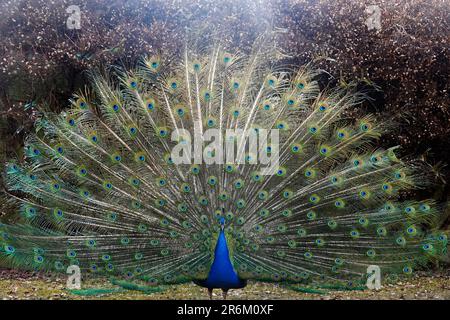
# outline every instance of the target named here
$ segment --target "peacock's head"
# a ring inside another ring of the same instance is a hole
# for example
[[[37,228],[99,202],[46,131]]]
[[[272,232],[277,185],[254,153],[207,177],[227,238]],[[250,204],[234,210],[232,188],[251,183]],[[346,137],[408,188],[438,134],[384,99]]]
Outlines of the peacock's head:
[[[224,217],[220,217],[219,219],[220,227],[221,225],[221,230],[224,230],[225,223],[225,219]]]

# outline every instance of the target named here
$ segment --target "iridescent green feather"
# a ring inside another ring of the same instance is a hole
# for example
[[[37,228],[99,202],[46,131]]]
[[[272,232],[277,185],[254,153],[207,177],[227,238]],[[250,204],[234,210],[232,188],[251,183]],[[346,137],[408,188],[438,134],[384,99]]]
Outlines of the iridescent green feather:
[[[280,53],[263,38],[249,55],[231,54],[217,46],[201,52],[188,49],[178,62],[165,61],[163,57],[145,58],[135,70],[119,72],[118,76],[92,73],[92,91],[75,95],[70,109],[61,114],[43,112],[36,123],[36,133],[26,138],[25,161],[7,163],[4,175],[8,193],[6,199],[17,206],[17,224],[0,226],[0,259],[14,267],[64,273],[68,265],[80,265],[81,271],[156,286],[206,278],[214,256],[213,252],[219,229],[217,219],[224,215],[231,261],[242,278],[295,283],[324,283],[331,286],[364,282],[368,265],[379,265],[384,275],[408,275],[447,254],[447,236],[436,229],[435,223],[442,214],[433,200],[399,202],[399,191],[426,187],[430,180],[429,167],[420,161],[397,159],[394,148],[374,149],[374,141],[392,125],[368,115],[360,119],[347,119],[345,112],[360,104],[365,96],[348,89],[321,90],[316,79],[319,71],[307,66],[294,69],[282,65]],[[225,129],[241,129],[244,134],[256,129],[280,129],[279,146],[265,145],[263,152],[270,153],[273,147],[279,147],[280,162],[276,175],[263,176],[264,165],[252,162],[255,155],[237,148],[237,152],[245,152],[245,163],[208,165],[204,164],[173,164],[171,153],[177,143],[170,136],[179,129],[202,133],[209,128],[217,128],[225,135]]]

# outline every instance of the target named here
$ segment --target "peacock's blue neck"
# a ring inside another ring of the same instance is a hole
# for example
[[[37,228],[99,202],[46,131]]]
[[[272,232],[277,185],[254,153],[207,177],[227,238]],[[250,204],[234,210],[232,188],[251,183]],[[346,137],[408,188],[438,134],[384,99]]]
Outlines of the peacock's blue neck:
[[[224,231],[221,230],[216,244],[215,251],[214,260],[211,266],[207,279],[202,281],[197,281],[196,283],[202,286],[209,288],[220,288],[224,289],[235,288],[241,288],[246,285],[246,281],[240,278],[239,277],[233,267],[229,255],[229,251]]]

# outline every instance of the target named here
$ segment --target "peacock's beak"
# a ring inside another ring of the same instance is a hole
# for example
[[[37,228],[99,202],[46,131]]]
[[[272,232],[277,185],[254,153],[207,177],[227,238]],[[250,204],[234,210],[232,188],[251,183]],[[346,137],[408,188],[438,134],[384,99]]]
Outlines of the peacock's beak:
[[[221,228],[222,232],[224,230],[225,220],[224,216],[223,218],[222,216],[219,220],[219,221]],[[222,213],[224,211],[223,207],[222,209]]]

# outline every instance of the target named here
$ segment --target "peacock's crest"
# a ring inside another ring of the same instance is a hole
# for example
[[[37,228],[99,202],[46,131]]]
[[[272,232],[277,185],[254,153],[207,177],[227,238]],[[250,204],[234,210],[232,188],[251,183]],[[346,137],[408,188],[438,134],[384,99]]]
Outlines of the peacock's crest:
[[[398,201],[400,190],[424,187],[429,179],[427,166],[418,161],[402,161],[396,157],[394,149],[374,149],[373,143],[389,126],[389,121],[377,121],[373,115],[350,118],[347,112],[362,102],[364,95],[349,89],[321,89],[317,80],[319,71],[310,66],[298,67],[286,66],[274,48],[258,43],[248,55],[226,52],[219,45],[201,52],[188,50],[178,61],[169,61],[159,56],[145,58],[135,70],[106,74],[92,73],[92,88],[73,96],[70,109],[61,114],[43,112],[36,123],[36,132],[27,138],[25,162],[8,162],[4,175],[8,190],[8,199],[19,205],[19,222],[13,225],[0,225],[0,258],[14,266],[63,273],[69,265],[79,265],[83,272],[142,280],[151,284],[172,283],[206,278],[214,258],[214,249],[223,221],[232,264],[240,278],[273,281],[344,283],[364,280],[368,265],[379,265],[383,274],[407,274],[446,253],[447,236],[435,229],[434,222],[439,214],[433,201]],[[204,134],[215,128],[219,141],[234,147],[234,161],[227,161],[224,150],[211,146]],[[255,149],[248,150],[244,137],[276,129],[278,142],[259,140]],[[269,175],[260,159],[277,154],[275,170]],[[205,163],[205,158],[224,159],[219,163]],[[227,135],[227,130],[237,130],[234,136]]]

